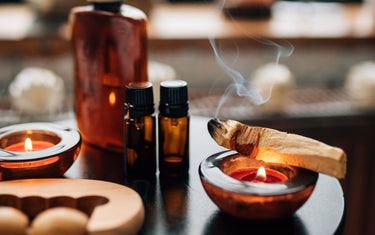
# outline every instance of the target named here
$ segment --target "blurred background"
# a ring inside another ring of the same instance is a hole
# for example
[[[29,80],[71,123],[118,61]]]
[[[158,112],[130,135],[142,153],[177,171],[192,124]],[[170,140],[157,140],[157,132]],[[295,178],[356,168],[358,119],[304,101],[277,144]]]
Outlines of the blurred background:
[[[329,1],[230,0],[226,1],[176,0],[131,0],[126,3],[144,10],[148,17],[149,78],[156,86],[161,81],[169,79],[183,79],[189,83],[190,114],[195,115],[235,119],[251,125],[258,125],[301,134],[343,148],[348,156],[348,176],[341,181],[346,199],[346,218],[344,234],[375,234],[375,170],[375,83],[375,2],[359,0]],[[73,118],[73,68],[68,19],[71,7],[88,4],[83,0],[0,0],[0,126],[29,121],[55,121]],[[31,67],[48,70],[64,82],[55,92],[61,92],[56,99],[61,103],[56,109],[52,108],[47,112],[26,111],[12,99],[12,85],[24,69]],[[236,91],[244,91],[245,97],[237,95]]]

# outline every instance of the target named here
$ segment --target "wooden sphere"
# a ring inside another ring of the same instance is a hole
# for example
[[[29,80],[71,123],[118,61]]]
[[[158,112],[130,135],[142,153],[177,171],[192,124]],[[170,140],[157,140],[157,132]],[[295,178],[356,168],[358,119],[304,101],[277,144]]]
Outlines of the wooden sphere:
[[[86,232],[86,226],[88,222],[88,216],[84,213],[76,209],[65,207],[58,207],[54,208],[51,208],[39,214],[33,221],[31,225],[30,231],[29,235],[52,235],[50,234],[59,235],[84,235]]]
[[[12,207],[0,207],[0,234],[9,235],[25,235],[27,231],[27,229],[29,222],[28,216],[26,215],[21,211]]]

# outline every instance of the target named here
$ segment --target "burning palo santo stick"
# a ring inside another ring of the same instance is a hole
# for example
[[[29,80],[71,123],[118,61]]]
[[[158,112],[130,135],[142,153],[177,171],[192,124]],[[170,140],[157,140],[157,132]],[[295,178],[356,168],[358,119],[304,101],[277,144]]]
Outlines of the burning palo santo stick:
[[[266,162],[280,163],[303,168],[340,178],[344,178],[346,173],[346,154],[342,149],[330,146],[319,141],[299,135],[282,132],[273,129],[258,127],[248,126],[233,120],[225,120],[211,119],[208,123],[208,130],[213,139],[220,145],[229,149],[235,150],[242,154],[258,160],[262,160]]]

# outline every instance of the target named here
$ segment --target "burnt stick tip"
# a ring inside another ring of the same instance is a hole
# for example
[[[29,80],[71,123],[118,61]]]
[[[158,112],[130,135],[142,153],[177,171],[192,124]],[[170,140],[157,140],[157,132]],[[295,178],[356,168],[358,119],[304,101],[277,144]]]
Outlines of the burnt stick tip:
[[[223,123],[223,121],[216,118],[214,118],[209,121],[208,120],[207,127],[209,132],[212,137],[216,134],[217,134],[218,131],[223,129],[224,128]]]

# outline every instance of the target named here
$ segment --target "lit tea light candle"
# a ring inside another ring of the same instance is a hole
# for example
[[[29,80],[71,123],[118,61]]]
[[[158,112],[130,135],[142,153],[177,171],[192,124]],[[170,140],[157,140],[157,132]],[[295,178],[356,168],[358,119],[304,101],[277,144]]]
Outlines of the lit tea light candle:
[[[258,168],[243,169],[235,171],[228,175],[238,180],[245,181],[260,183],[282,183],[287,181],[289,178],[285,175],[275,170],[269,169],[262,166]]]
[[[30,123],[18,124],[1,128],[0,129],[0,180],[5,180],[27,178],[48,178],[61,177],[73,163],[77,159],[81,143],[81,136],[77,130],[51,123],[36,123]]]
[[[294,167],[282,164],[265,163],[231,151],[223,151],[212,155],[203,160],[199,167],[199,173],[202,185],[205,191],[210,198],[220,209],[229,214],[240,218],[260,220],[277,219],[285,218],[294,214],[298,208],[302,206],[310,196],[314,188],[318,178],[318,173],[301,168]]]
[[[6,151],[21,152],[27,152],[38,151],[50,148],[54,146],[54,144],[46,141],[33,141],[29,138],[26,138],[25,142],[17,143],[9,146],[5,148]]]

